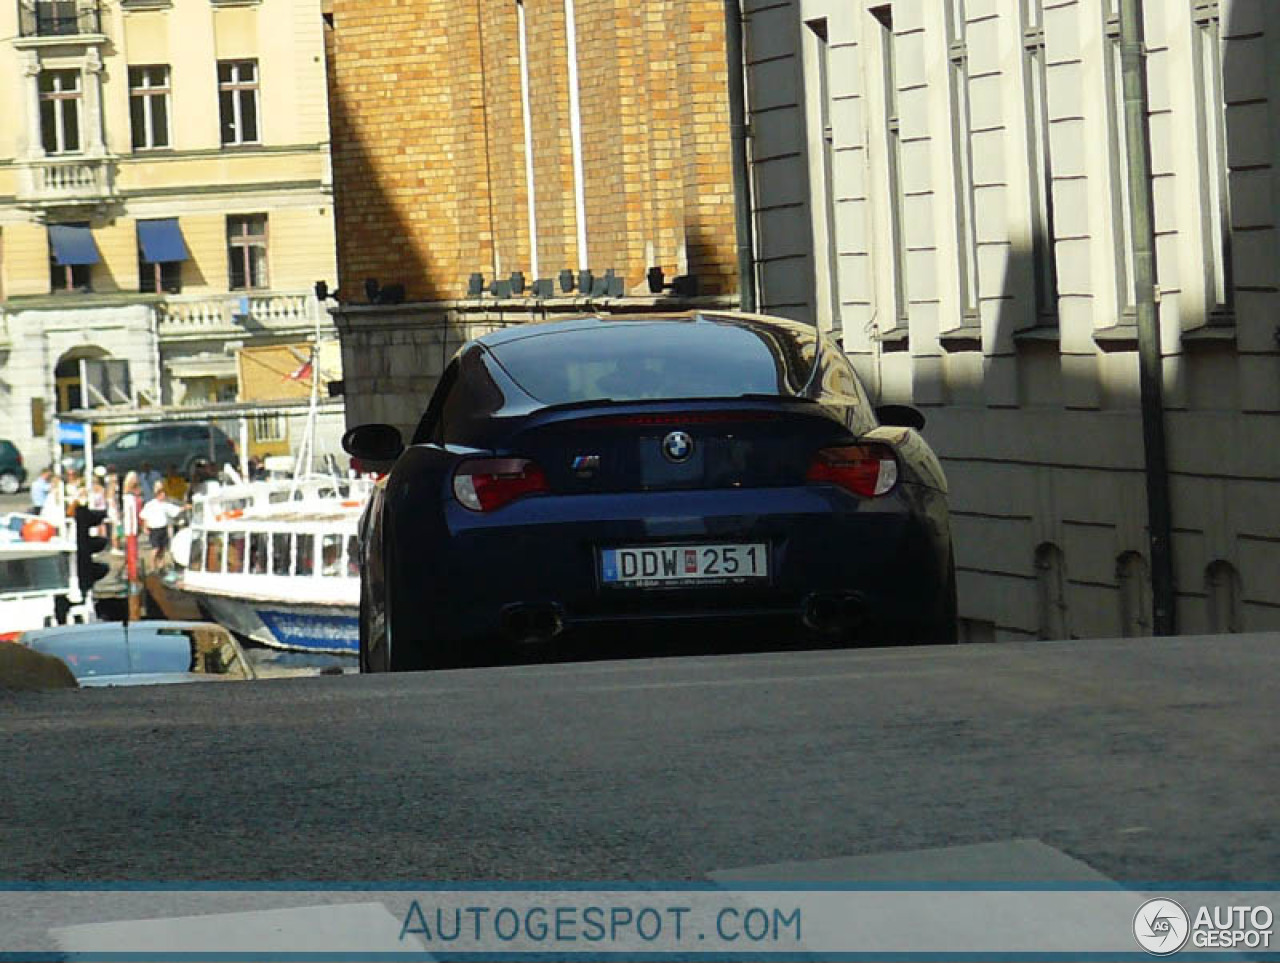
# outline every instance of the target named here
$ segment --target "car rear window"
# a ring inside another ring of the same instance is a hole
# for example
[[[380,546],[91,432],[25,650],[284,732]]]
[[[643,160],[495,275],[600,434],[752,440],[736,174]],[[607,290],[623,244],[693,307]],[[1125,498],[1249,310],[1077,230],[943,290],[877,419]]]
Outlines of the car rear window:
[[[784,329],[735,321],[695,323],[665,322],[613,322],[583,329],[550,331],[503,343],[493,349],[494,356],[516,382],[533,397],[548,405],[610,400],[619,402],[671,399],[730,398],[744,395],[795,396],[805,388],[812,370],[816,343],[805,344]]]

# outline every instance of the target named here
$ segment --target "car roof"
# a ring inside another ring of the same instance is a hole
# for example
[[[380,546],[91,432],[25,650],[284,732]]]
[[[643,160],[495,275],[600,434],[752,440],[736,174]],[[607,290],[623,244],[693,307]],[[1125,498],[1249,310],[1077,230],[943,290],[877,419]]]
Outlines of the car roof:
[[[39,642],[46,642],[54,640],[90,640],[101,637],[109,637],[118,633],[122,636],[125,623],[117,622],[99,622],[86,624],[63,626],[25,632],[21,638],[22,643]],[[216,623],[155,620],[132,623],[131,628],[150,634],[163,631],[173,632],[199,630],[206,631],[224,629]]]
[[[817,331],[814,325],[776,317],[728,311],[692,311],[668,313],[646,313],[611,315],[588,315],[562,320],[525,322],[490,333],[476,339],[477,343],[492,348],[534,337],[588,330],[600,330],[638,325],[711,325],[738,322],[771,327],[782,333],[800,337],[812,338]]]

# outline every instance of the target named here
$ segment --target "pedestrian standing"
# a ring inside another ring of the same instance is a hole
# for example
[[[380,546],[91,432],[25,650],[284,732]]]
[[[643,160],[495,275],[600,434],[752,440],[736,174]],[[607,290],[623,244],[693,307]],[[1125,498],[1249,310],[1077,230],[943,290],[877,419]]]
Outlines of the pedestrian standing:
[[[64,530],[67,517],[64,481],[57,475],[52,475],[49,489],[41,506],[40,517],[44,520],[56,525],[60,533]]]
[[[38,476],[32,483],[30,489],[32,504],[29,514],[39,516],[43,508],[52,487],[53,471],[47,467],[40,472]]]
[[[123,518],[121,504],[121,489],[119,476],[113,471],[109,470],[106,481],[105,491],[106,495],[106,509],[108,514],[111,548],[113,552],[119,552],[121,540],[123,533]]]
[[[170,527],[180,513],[180,508],[169,500],[163,481],[157,481],[154,486],[152,499],[142,508],[140,518],[149,534],[149,543],[152,551],[151,566],[153,571],[158,570],[164,563],[167,557],[170,540]]]
[[[122,504],[126,558],[126,570],[128,582],[128,621],[139,621],[142,617],[142,591],[139,579],[138,537],[139,515],[141,504],[141,487],[138,473],[131,471],[126,474],[123,485]]]
[[[178,469],[177,465],[171,463],[167,469],[164,480],[164,487],[170,501],[176,504],[182,504],[186,499],[190,485]]]
[[[163,481],[163,477],[158,470],[153,469],[149,461],[144,461],[141,466],[141,471],[139,476],[140,486],[140,493],[144,502],[149,500],[153,497],[156,484]]]

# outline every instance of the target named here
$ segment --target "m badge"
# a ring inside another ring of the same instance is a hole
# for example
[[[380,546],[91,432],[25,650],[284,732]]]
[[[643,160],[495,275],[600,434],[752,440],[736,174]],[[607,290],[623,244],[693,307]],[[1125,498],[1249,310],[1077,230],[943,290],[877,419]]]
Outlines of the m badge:
[[[581,477],[588,477],[597,473],[601,465],[601,457],[598,455],[579,455],[574,458],[572,462],[572,469],[575,474]]]

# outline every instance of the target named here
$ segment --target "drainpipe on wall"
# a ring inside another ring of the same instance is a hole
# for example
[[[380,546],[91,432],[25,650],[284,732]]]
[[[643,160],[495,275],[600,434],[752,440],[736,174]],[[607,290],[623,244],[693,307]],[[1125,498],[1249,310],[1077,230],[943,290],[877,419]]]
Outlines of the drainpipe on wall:
[[[1120,0],[1122,70],[1128,150],[1127,173],[1129,183],[1142,418],[1152,584],[1154,634],[1160,636],[1176,635],[1176,593],[1173,561],[1172,514],[1164,418],[1162,349],[1155,293],[1156,275],[1151,170],[1144,37],[1143,0]]]
[[[740,0],[725,0],[725,18],[728,88],[736,230],[736,239],[741,311],[752,312],[757,310],[752,207],[748,153],[748,129],[746,115],[745,69],[743,23]]]

